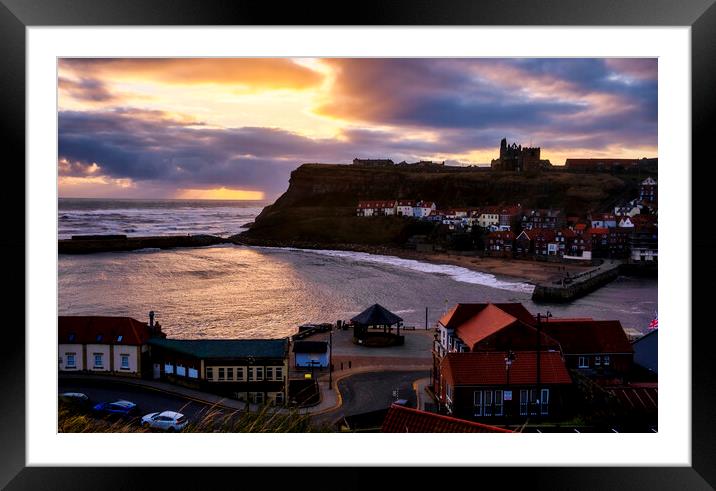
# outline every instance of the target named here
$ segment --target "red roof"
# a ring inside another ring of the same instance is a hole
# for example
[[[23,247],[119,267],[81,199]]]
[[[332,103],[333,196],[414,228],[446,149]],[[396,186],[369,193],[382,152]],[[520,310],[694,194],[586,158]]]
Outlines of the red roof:
[[[511,433],[513,431],[497,427],[428,412],[393,404],[389,409],[381,429],[381,433]]]
[[[583,223],[579,223],[575,225],[575,230],[580,231],[584,231],[587,227],[587,225]]]
[[[559,342],[565,354],[617,353],[633,353],[633,349],[619,321],[615,320],[602,321],[592,320],[577,320],[565,319],[561,320],[552,318],[542,324],[542,330]]]
[[[459,303],[444,315],[439,321],[444,326],[449,329],[455,329],[459,326],[478,314],[489,305],[497,307],[504,312],[526,324],[533,326],[536,322],[534,316],[520,303],[497,303],[493,304],[487,303]]]
[[[440,369],[446,380],[453,386],[473,386],[506,385],[507,380],[505,362],[505,352],[501,351],[486,352],[448,353],[441,363]],[[572,380],[559,352],[553,351],[541,351],[540,356],[540,384],[571,384]],[[509,379],[510,385],[531,385],[536,383],[536,351],[517,351],[510,368]]]
[[[576,236],[575,232],[570,229],[566,228],[560,230],[561,234],[565,237],[570,238],[572,238]]]
[[[60,344],[68,343],[87,344],[107,344],[140,345],[145,344],[152,335],[149,326],[145,323],[129,317],[79,316],[58,316],[58,339]]]
[[[397,206],[406,206],[413,207],[415,204],[416,203],[412,200],[398,200],[397,202]]]
[[[548,229],[542,229],[538,228],[532,230],[530,236],[532,240],[542,240],[546,242],[552,242],[555,237],[555,231]]]
[[[594,227],[589,230],[590,235],[605,235],[609,234],[609,228],[599,227]]]
[[[515,237],[513,232],[511,231],[494,231],[488,234],[488,238],[498,238],[506,240],[514,240]]]
[[[395,201],[391,200],[385,201],[359,201],[358,208],[368,208],[372,209],[379,208],[391,208],[395,206]]]

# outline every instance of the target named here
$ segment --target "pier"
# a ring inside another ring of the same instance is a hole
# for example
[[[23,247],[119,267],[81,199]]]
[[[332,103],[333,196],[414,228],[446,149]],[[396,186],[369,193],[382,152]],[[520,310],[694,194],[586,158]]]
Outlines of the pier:
[[[74,236],[70,239],[58,239],[58,254],[85,254],[105,252],[113,252],[130,251],[142,249],[167,249],[181,247],[201,247],[232,242],[229,240],[218,236],[206,235],[162,236],[128,237],[124,235],[82,235]]]
[[[605,259],[602,264],[590,270],[571,277],[567,277],[538,284],[533,291],[532,299],[537,302],[567,302],[585,295],[614,280],[619,274],[621,262],[614,260]]]

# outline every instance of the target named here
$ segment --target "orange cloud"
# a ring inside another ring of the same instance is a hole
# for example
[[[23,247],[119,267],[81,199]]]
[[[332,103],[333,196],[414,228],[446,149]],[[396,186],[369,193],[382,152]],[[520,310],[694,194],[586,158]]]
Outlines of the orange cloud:
[[[245,86],[268,89],[303,89],[316,86],[322,82],[323,76],[319,73],[288,59],[218,58],[105,58],[100,59],[64,58],[59,61],[60,70],[73,72],[74,76],[100,78],[106,80],[136,80],[146,83],[156,82],[185,85],[204,84],[216,84]]]

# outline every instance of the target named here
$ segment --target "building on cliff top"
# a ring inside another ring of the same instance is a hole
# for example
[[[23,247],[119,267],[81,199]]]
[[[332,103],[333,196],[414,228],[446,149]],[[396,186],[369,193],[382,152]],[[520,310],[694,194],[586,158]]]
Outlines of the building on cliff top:
[[[540,159],[541,147],[523,147],[514,143],[508,145],[507,140],[503,138],[500,145],[500,155],[498,159],[493,159],[491,163],[491,169],[501,171],[513,171],[518,172],[536,170],[551,166],[549,161]]]

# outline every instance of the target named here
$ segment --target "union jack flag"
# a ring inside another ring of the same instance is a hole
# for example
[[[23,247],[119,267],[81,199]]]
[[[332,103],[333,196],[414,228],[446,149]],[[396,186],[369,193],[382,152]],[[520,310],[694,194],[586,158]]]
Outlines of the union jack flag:
[[[658,316],[656,316],[649,324],[649,329],[657,329],[658,327]]]

